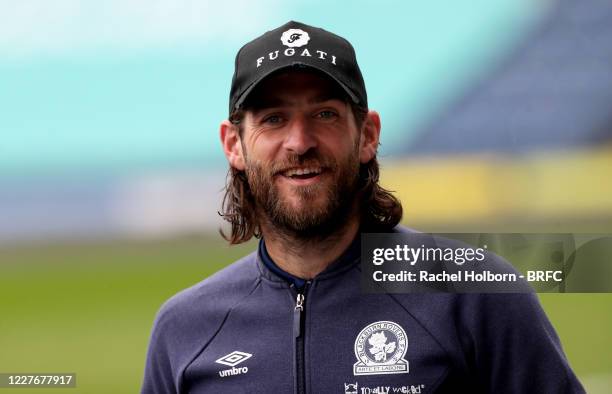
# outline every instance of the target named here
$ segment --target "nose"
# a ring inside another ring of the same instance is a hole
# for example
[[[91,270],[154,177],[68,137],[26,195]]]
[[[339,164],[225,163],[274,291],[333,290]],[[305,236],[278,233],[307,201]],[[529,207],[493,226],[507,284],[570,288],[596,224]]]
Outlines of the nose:
[[[284,142],[284,148],[298,155],[303,155],[309,150],[315,148],[317,145],[317,141],[310,128],[307,120],[302,117],[295,117],[290,123]]]

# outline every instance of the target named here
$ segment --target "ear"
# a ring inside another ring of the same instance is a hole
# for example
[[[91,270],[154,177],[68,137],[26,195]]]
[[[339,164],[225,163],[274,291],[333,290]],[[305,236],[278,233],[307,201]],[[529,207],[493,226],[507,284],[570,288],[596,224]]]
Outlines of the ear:
[[[369,110],[367,114],[364,122],[362,126],[361,134],[360,153],[360,162],[363,164],[367,163],[376,156],[378,146],[381,127],[380,116],[376,111]]]
[[[223,149],[225,156],[226,156],[231,167],[241,171],[245,170],[245,162],[238,126],[232,123],[228,120],[221,121],[220,130],[220,136]]]

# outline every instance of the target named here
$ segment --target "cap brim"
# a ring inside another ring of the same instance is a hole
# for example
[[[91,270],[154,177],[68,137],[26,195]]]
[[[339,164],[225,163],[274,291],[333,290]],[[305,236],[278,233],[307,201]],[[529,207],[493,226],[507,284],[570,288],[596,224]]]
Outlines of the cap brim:
[[[359,103],[359,98],[351,91],[352,90],[333,75],[327,71],[319,67],[309,64],[301,62],[295,62],[288,65],[283,65],[269,71],[261,76],[250,85],[239,97],[234,106],[234,110],[240,108],[248,96],[264,79],[281,70],[296,67],[301,67],[310,68],[321,72],[332,79],[336,83],[343,88],[343,89],[353,101],[353,102],[357,104]]]

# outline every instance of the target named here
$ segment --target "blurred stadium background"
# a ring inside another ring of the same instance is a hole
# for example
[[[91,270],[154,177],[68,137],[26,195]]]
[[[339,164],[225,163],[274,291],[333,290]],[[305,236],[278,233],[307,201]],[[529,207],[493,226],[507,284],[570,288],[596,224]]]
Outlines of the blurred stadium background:
[[[217,213],[227,166],[219,147],[217,125],[227,114],[227,100],[235,52],[248,39],[294,18],[345,35],[355,45],[368,88],[371,106],[381,113],[383,124],[381,153],[384,183],[400,195],[405,207],[404,224],[426,231],[487,232],[612,232],[612,2],[605,0],[358,1],[154,1],[0,0],[0,372],[77,372],[78,389],[65,392],[100,393],[138,392],[151,323],[160,304],[175,292],[198,281],[254,248],[252,244],[229,248],[216,233],[220,223]],[[540,297],[561,338],[571,363],[590,393],[605,393],[612,384],[612,296],[608,294],[547,294]]]

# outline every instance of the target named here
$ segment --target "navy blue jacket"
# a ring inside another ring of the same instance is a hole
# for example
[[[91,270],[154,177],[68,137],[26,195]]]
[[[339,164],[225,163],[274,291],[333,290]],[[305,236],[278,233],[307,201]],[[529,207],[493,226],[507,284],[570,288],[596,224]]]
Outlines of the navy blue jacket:
[[[361,291],[359,255],[353,247],[300,290],[262,262],[261,253],[254,252],[192,287],[177,294],[162,306],[155,320],[148,351],[142,393],[350,393],[354,394],[417,393],[584,393],[583,389],[569,366],[557,336],[534,294],[365,294]]]

